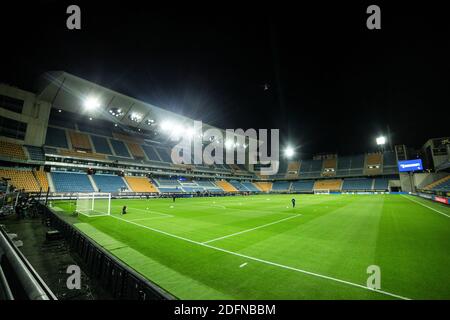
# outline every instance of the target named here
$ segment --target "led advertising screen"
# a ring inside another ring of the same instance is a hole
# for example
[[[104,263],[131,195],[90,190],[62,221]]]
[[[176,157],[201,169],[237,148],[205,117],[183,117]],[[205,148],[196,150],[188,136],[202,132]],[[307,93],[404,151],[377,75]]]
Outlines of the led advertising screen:
[[[423,170],[422,161],[421,159],[416,159],[412,160],[400,161],[399,160],[398,165],[399,172],[405,172],[414,171]]]

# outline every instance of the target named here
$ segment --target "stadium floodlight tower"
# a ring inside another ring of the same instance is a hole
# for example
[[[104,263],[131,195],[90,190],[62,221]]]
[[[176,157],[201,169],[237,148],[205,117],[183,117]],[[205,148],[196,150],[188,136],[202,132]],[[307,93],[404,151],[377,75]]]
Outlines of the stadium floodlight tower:
[[[384,136],[378,136],[380,137],[376,138],[376,142],[379,147],[383,152],[384,148],[384,147],[386,143],[386,137]]]

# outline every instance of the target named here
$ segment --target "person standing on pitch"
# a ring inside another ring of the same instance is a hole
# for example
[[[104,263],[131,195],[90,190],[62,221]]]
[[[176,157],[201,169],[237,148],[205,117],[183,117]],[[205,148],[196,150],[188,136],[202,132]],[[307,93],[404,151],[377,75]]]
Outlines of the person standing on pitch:
[[[125,206],[127,205],[123,206],[122,211],[122,215],[126,214],[127,212],[127,206]]]
[[[291,203],[292,201],[292,207],[295,208],[296,201],[295,198],[292,198]]]

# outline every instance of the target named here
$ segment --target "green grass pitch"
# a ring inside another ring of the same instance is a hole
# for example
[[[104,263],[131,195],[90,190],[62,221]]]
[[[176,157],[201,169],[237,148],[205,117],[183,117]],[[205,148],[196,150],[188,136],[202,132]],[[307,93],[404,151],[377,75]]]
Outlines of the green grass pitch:
[[[450,299],[450,208],[417,197],[400,195],[271,195],[206,198],[178,198],[174,204],[171,199],[127,200],[111,200],[111,216],[97,217],[86,217],[79,215],[76,227],[137,271],[180,299],[437,299]],[[381,288],[375,291],[367,288],[367,268],[372,265],[380,266]],[[74,203],[54,202],[53,206],[58,206],[67,212],[74,211]],[[128,214],[122,216],[120,212],[123,205],[128,205]],[[290,206],[292,196],[298,201],[295,209]]]

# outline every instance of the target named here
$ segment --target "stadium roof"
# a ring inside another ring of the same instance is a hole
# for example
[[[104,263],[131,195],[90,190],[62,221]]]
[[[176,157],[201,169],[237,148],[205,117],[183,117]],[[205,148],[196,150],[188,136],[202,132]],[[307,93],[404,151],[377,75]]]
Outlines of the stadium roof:
[[[39,82],[38,98],[51,103],[53,107],[70,112],[89,115],[94,118],[106,120],[137,128],[152,129],[148,123],[152,122],[151,126],[155,126],[166,120],[176,122],[182,125],[192,126],[194,120],[153,105],[125,95],[63,71],[50,71],[42,75]],[[85,101],[90,98],[94,98],[98,100],[99,106],[92,110],[86,110],[85,106]],[[109,112],[113,109],[122,111],[120,116],[114,116]],[[138,115],[139,121],[132,121],[131,115]],[[215,128],[206,124],[203,124],[204,129]]]

